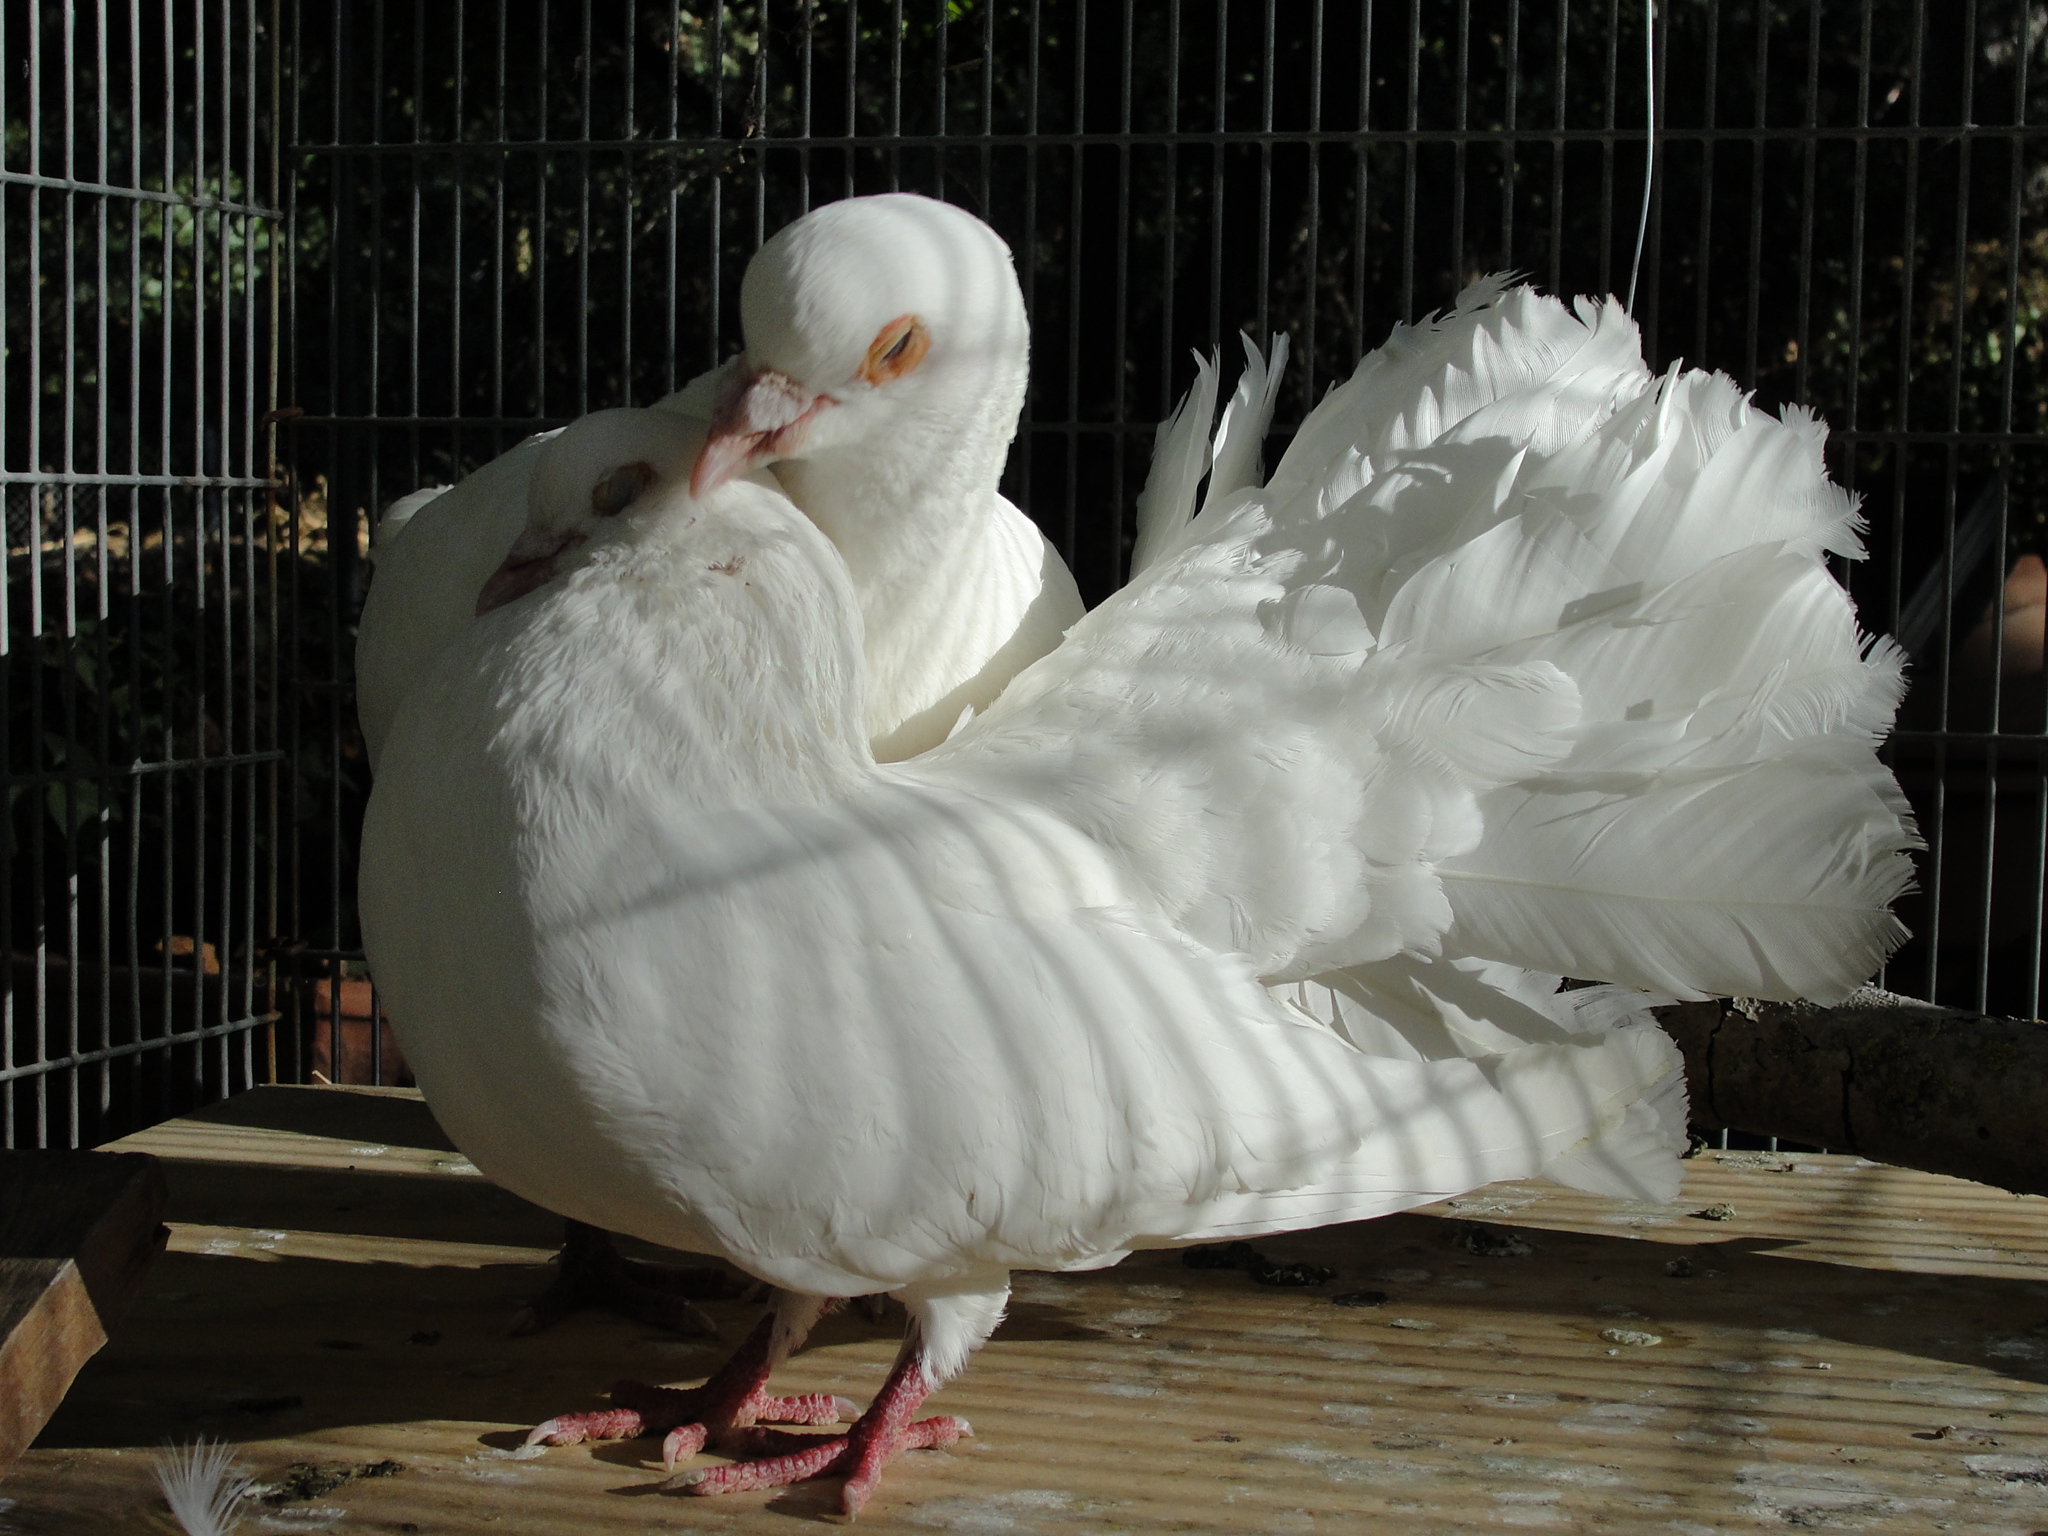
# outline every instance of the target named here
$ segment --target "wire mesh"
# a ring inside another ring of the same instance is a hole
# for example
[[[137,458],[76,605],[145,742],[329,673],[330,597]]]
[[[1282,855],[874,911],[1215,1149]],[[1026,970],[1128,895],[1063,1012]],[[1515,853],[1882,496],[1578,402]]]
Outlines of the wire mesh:
[[[273,476],[263,416],[272,401],[271,266],[279,217],[268,130],[274,21],[250,0],[139,0],[54,4],[7,0],[0,16],[0,119],[5,121],[0,238],[0,480],[6,503],[5,583],[0,589],[0,698],[8,813],[0,917],[11,951],[0,1036],[0,1141],[7,1145],[87,1145],[276,1071],[264,937],[272,931],[280,754],[275,733]]]
[[[1397,322],[1442,306],[1484,271],[1519,269],[1554,291],[1603,293],[1629,284],[1648,155],[1657,164],[1635,308],[1651,360],[1724,368],[1769,407],[1805,404],[1829,418],[1836,474],[1865,497],[1872,558],[1845,572],[1871,626],[1899,633],[1916,666],[1893,757],[1930,840],[1892,987],[2030,1016],[2040,1010],[2048,681],[2041,666],[2048,287],[2048,174],[2037,124],[2046,27],[2018,0],[1933,8],[1920,0],[1684,0],[1655,13],[1657,133],[1648,133],[1641,0],[689,0],[374,0],[333,8],[288,0],[279,44],[289,177],[281,226],[254,197],[206,218],[284,243],[283,385],[292,509],[258,551],[277,563],[253,630],[277,688],[241,711],[250,780],[277,773],[276,856],[276,932],[293,985],[283,1038],[311,1037],[299,1069],[359,1081],[403,1077],[360,970],[352,852],[368,783],[349,693],[353,626],[379,509],[418,486],[448,482],[533,431],[607,405],[651,403],[736,348],[739,273],[765,235],[810,205],[899,187],[953,199],[988,217],[1016,251],[1034,333],[1034,382],[1004,489],[1049,531],[1093,601],[1120,581],[1153,430],[1192,376],[1189,348],[1235,350],[1231,332],[1287,331],[1296,357],[1277,436]],[[17,809],[18,864],[44,870],[59,823]],[[21,769],[67,682],[48,680],[8,762]],[[244,435],[243,478],[217,492],[262,501],[260,434]],[[9,169],[24,168],[13,122],[54,123],[50,82],[33,113],[9,96]],[[257,91],[259,66],[209,67],[207,89]],[[8,465],[57,461],[22,448],[11,372]],[[42,298],[42,333],[95,323]],[[217,474],[182,424],[183,471]],[[9,283],[21,241],[9,182]],[[243,5],[252,59],[265,21]]]

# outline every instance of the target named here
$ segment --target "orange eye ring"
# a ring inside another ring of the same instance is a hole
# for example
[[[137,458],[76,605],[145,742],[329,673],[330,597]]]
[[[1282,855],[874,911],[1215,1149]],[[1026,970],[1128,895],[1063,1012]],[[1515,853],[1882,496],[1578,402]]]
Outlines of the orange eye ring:
[[[918,315],[908,314],[897,317],[883,327],[871,344],[858,376],[870,384],[879,385],[907,375],[919,367],[929,351],[930,339],[928,331]]]

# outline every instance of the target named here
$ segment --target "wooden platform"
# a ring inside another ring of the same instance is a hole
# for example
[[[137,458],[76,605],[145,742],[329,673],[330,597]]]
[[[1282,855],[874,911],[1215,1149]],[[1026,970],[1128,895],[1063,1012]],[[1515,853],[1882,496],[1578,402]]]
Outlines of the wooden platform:
[[[1335,1265],[1335,1282],[1309,1291],[1260,1288],[1241,1272],[1188,1270],[1170,1253],[1083,1277],[1020,1276],[1010,1322],[937,1406],[971,1417],[978,1435],[955,1452],[913,1454],[894,1468],[861,1526],[882,1532],[1449,1532],[1531,1527],[1686,1536],[1789,1528],[2026,1533],[2048,1531],[2048,1202],[1835,1157],[1708,1154],[1690,1163],[1685,1197],[1670,1210],[1631,1208],[1533,1185],[1500,1185],[1428,1212],[1260,1244],[1271,1256]],[[150,1450],[168,1438],[225,1437],[260,1480],[280,1484],[295,1462],[360,1474],[323,1492],[251,1507],[244,1531],[495,1532],[796,1531],[827,1507],[814,1490],[713,1501],[655,1494],[650,1442],[517,1453],[523,1428],[553,1413],[599,1405],[601,1388],[625,1373],[686,1383],[709,1370],[718,1348],[587,1315],[533,1340],[504,1339],[505,1318],[538,1284],[557,1224],[488,1185],[441,1139],[416,1099],[386,1090],[267,1089],[128,1141],[166,1160],[174,1235],[140,1302],[0,1489],[0,1529],[11,1533],[171,1532],[149,1474]],[[783,1390],[870,1391],[895,1350],[889,1330],[841,1317],[778,1378]],[[735,1340],[754,1312],[735,1302],[711,1308]]]
[[[167,1193],[161,1169],[148,1155],[56,1151],[0,1151],[0,1476],[17,1459],[58,1407],[80,1366],[100,1349],[139,1291],[148,1266],[169,1235],[160,1224]]]

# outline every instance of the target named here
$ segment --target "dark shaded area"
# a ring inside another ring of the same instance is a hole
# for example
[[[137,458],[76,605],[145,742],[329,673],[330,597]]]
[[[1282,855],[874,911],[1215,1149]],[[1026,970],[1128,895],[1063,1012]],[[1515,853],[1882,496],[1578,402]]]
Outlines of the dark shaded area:
[[[2038,1021],[1988,1017],[1867,990],[1834,1007],[1742,1001],[1683,1004],[1659,1011],[1659,1019],[1684,1051],[1692,1121],[1700,1129],[1727,1128],[1822,1145],[1899,1166],[1958,1176],[2020,1193],[2048,1194],[2048,1149],[2041,1144],[2039,1107],[2048,1097],[2048,1032]],[[1725,1220],[1712,1207],[1695,1215]]]

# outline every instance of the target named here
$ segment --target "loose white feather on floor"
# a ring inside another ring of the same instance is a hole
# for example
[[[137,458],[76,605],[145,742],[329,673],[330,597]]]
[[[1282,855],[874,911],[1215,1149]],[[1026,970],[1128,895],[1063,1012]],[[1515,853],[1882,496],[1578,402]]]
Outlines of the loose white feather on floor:
[[[199,1440],[188,1445],[168,1444],[154,1457],[155,1477],[173,1516],[188,1536],[228,1536],[240,1523],[239,1506],[251,1488],[251,1478],[235,1460],[232,1449],[224,1443]]]
[[[1625,993],[1555,994],[1554,972],[1616,957],[1622,978],[1678,989],[1853,985],[1896,935],[1882,904],[1904,879],[1910,833],[1870,745],[1897,685],[1890,653],[1865,651],[1819,553],[1848,544],[1848,507],[1823,479],[1811,431],[1761,417],[1714,380],[1648,377],[1620,311],[1481,289],[1445,322],[1405,330],[1313,415],[1271,480],[1211,503],[1138,578],[938,749],[893,768],[873,763],[862,695],[861,595],[844,558],[786,499],[751,483],[688,496],[679,419],[606,412],[548,444],[549,484],[589,494],[536,504],[522,538],[556,562],[536,589],[458,634],[399,711],[364,832],[365,936],[403,1042],[444,1125],[485,1172],[540,1203],[663,1243],[722,1254],[795,1297],[740,1366],[677,1406],[714,1436],[743,1430],[769,1371],[826,1297],[893,1289],[914,1320],[897,1374],[847,1437],[743,1440],[769,1460],[703,1477],[700,1493],[840,1470],[856,1508],[894,1451],[960,1431],[908,1416],[994,1326],[1010,1267],[1099,1266],[1133,1247],[1358,1217],[1540,1170],[1619,1189],[1675,1153],[1677,1053]],[[1742,838],[1696,824],[1730,776],[1744,786]],[[625,464],[649,469],[623,511],[605,491]],[[1712,859],[1691,880],[1664,843]]]

